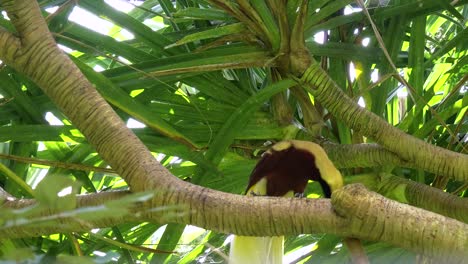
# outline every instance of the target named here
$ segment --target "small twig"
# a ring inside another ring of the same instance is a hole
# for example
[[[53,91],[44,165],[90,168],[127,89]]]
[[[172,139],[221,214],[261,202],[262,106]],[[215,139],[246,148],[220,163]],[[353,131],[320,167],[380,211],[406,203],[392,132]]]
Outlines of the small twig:
[[[16,162],[35,164],[47,166],[73,170],[88,171],[102,172],[103,173],[117,174],[113,169],[98,167],[81,164],[71,163],[66,163],[57,161],[53,161],[35,158],[24,157],[20,156],[3,154],[0,154],[0,159],[4,159],[18,161]]]

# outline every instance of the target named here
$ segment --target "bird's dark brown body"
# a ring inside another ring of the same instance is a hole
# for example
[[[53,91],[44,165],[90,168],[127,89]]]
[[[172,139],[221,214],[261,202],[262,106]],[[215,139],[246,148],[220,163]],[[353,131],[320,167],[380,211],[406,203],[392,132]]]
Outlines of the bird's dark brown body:
[[[311,142],[296,140],[289,140],[276,143],[267,151],[263,155],[251,174],[245,195],[254,196],[259,195],[291,197],[295,194],[302,194],[309,180],[319,181],[326,197],[330,197],[332,191],[342,187],[343,183],[342,178],[340,173],[329,159],[325,151],[318,145]],[[283,236],[267,237],[234,236],[231,245],[229,263],[234,264],[242,264],[247,263],[256,264],[273,263],[277,264],[282,263],[283,251]]]
[[[247,189],[247,191],[254,185],[264,177],[266,177],[267,183],[266,196],[282,196],[291,191],[297,194],[303,193],[309,180],[318,181],[321,185],[326,197],[330,197],[331,192],[329,186],[324,182],[316,165],[316,159],[314,154],[308,151],[298,148],[291,144],[288,148],[278,150],[272,149],[264,153],[262,159],[258,162],[251,175]]]

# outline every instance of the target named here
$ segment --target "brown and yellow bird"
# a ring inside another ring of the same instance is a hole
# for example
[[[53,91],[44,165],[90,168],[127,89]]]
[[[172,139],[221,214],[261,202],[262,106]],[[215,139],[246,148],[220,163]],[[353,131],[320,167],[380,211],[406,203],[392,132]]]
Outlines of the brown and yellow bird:
[[[245,194],[252,196],[272,196],[293,197],[298,195],[302,195],[309,180],[316,181],[321,185],[325,197],[330,198],[333,191],[343,186],[343,181],[340,173],[329,159],[325,151],[317,144],[308,141],[292,140],[277,142],[265,153],[255,167],[251,175]],[[283,260],[283,244],[284,240],[283,236],[267,237],[258,237],[234,236],[231,246],[229,258],[229,263],[234,264],[280,264]]]

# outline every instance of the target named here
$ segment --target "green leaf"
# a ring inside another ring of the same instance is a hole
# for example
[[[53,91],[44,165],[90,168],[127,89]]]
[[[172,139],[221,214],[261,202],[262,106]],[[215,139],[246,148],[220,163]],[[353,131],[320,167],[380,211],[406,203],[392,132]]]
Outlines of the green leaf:
[[[208,20],[222,20],[220,21],[232,20],[232,18],[225,12],[221,10],[213,8],[205,9],[206,8],[200,9],[202,8],[187,7],[189,8],[180,9],[172,15],[175,17],[182,17],[195,19]]]
[[[74,209],[76,206],[76,195],[78,192],[80,184],[76,182],[69,178],[59,175],[55,174],[51,174],[46,177],[39,183],[34,191],[34,197],[39,201],[40,205],[51,208],[56,210],[63,211]]]
[[[159,241],[158,245],[156,249],[167,252],[174,252],[182,235],[184,233],[185,225],[177,224],[168,224],[165,229],[163,234]],[[170,261],[172,254],[168,253],[161,253],[157,254],[154,254],[151,263],[167,263]]]
[[[246,121],[250,119],[252,114],[267,100],[279,92],[284,91],[297,84],[294,80],[286,79],[268,86],[261,90],[255,95],[251,97],[237,109],[234,112],[225,123],[214,139],[209,150],[207,151],[206,155],[207,159],[212,160],[214,164],[218,164],[221,160],[228,147],[236,135],[245,127]]]
[[[177,46],[185,44],[191,42],[199,41],[201,40],[220,37],[222,36],[234,34],[238,34],[246,30],[245,26],[243,24],[239,23],[234,23],[236,24],[231,24],[224,26],[222,26],[196,33],[188,35],[179,40],[175,43],[168,46],[167,48],[174,46]]]
[[[153,114],[143,105],[132,99],[130,96],[119,89],[111,82],[106,78],[75,58],[74,61],[81,70],[91,82],[95,84],[97,89],[105,99],[109,101],[112,104],[118,107],[129,114],[165,135],[179,142],[179,140],[192,146],[197,146],[192,141],[180,133],[164,120]]]
[[[96,263],[91,257],[79,256],[62,255],[58,255],[57,258],[56,263],[59,264],[94,264]]]

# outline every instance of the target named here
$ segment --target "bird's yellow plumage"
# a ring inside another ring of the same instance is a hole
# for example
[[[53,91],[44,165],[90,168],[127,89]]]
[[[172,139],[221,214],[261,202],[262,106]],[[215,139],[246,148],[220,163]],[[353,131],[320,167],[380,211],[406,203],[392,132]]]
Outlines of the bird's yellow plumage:
[[[229,258],[229,264],[281,264],[283,256],[283,246],[284,240],[283,236],[267,237],[257,237],[239,236],[235,236],[231,244],[231,248]]]
[[[229,257],[229,264],[281,264],[282,262],[284,247],[284,236],[264,237],[234,236],[231,245]],[[266,195],[267,186],[267,182],[266,178],[262,178],[261,180],[248,189],[246,195],[252,196],[259,195]],[[288,192],[286,196],[293,197],[293,192]]]

